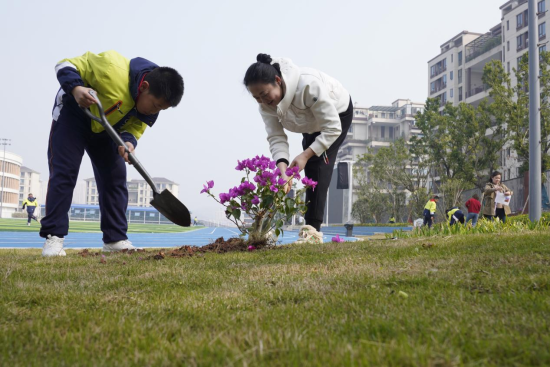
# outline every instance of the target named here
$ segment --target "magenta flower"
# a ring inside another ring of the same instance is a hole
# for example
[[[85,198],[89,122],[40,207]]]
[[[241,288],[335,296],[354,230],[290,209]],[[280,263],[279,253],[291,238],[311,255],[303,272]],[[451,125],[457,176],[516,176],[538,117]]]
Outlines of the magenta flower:
[[[221,204],[227,203],[226,202],[231,200],[231,196],[229,194],[225,193],[220,193],[219,196]]]
[[[287,182],[287,180],[280,178],[278,180],[278,185],[280,185],[281,186],[286,184]]]
[[[260,202],[259,197],[256,195],[254,195],[254,197],[251,201],[252,204],[254,205],[258,205]]]
[[[254,246],[248,246],[248,251],[252,251],[256,250],[256,247]]]
[[[314,190],[317,184],[317,182],[313,181],[313,180],[306,177],[304,177],[301,182],[306,186],[311,187],[314,192]]]
[[[338,234],[334,237],[332,237],[332,242],[336,242],[339,243],[344,242],[346,241],[342,238],[340,238]]]
[[[200,194],[208,192],[210,189],[214,187],[214,182],[212,179],[211,181],[207,181],[207,184],[205,185],[203,185],[203,190],[201,190]]]
[[[277,193],[279,191],[277,187],[275,185],[271,185],[270,188],[271,191],[275,193]]]
[[[298,166],[293,166],[295,167],[287,168],[287,169],[285,173],[286,175],[290,177],[290,176],[294,176],[294,178],[298,179],[302,178],[301,177],[299,173],[300,170]]]

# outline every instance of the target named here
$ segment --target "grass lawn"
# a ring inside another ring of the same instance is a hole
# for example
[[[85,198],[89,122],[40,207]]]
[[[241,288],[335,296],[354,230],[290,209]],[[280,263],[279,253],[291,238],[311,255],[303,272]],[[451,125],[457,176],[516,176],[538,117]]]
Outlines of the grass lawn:
[[[279,249],[244,253],[208,254],[200,257],[145,260],[147,254],[116,254],[104,257],[82,257],[69,250],[66,258],[41,259],[39,250],[0,250],[0,366],[125,365],[152,366],[168,365],[293,366],[359,366],[517,366],[550,365],[550,231],[508,235],[477,235],[421,239],[366,241],[354,243],[283,246]]]
[[[168,224],[161,225],[157,224],[143,224],[129,223],[128,233],[170,233],[183,232],[196,229],[203,228],[198,226],[194,227],[181,227],[176,225]],[[29,232],[38,232],[40,229],[40,224],[32,220],[31,226],[27,226],[27,219],[0,219],[0,231]],[[95,222],[71,221],[70,224],[69,232],[92,233],[100,233],[100,222]]]

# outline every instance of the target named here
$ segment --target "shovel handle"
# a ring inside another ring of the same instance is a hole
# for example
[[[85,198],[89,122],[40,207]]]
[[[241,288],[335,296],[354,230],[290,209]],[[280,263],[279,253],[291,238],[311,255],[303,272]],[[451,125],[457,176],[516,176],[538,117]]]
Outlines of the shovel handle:
[[[95,99],[98,106],[100,117],[94,115],[86,108],[81,107],[87,116],[93,120],[99,122],[114,142],[119,146],[124,147],[126,153],[128,153],[128,158],[131,163],[150,186],[154,193],[156,195],[160,194],[150,175],[148,173],[134,154],[129,151],[128,148],[117,132],[114,129],[107,120],[101,103],[94,90],[90,90],[89,94]]]

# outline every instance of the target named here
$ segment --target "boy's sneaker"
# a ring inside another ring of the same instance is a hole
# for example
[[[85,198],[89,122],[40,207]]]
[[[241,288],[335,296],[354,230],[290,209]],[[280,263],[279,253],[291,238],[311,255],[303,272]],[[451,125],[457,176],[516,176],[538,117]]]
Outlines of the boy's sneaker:
[[[30,226],[30,223],[27,223],[27,226]]]
[[[128,240],[122,240],[120,241],[108,243],[104,243],[104,245],[102,251],[105,252],[113,252],[125,250],[125,249],[130,250],[136,250],[137,248],[133,246],[131,242]]]
[[[323,233],[318,231],[313,227],[309,225],[306,225],[301,228],[298,237],[300,238],[295,242],[298,243],[323,243]]]
[[[66,254],[63,248],[63,243],[64,239],[56,236],[48,235],[45,243],[43,247],[42,255],[43,257],[66,256]]]

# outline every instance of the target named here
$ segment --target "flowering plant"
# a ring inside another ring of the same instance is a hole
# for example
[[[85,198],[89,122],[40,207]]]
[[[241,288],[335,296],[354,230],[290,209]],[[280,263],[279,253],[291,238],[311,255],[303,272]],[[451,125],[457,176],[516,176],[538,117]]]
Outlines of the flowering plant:
[[[306,204],[302,197],[306,189],[310,188],[314,189],[318,183],[306,177],[301,178],[298,167],[287,168],[285,175],[288,179],[282,178],[282,173],[276,166],[276,162],[264,156],[239,161],[236,170],[244,172],[246,177],[242,178],[240,185],[232,188],[226,193],[220,193],[218,199],[211,191],[214,185],[214,181],[208,181],[201,192],[209,195],[215,200],[224,206],[227,218],[237,225],[242,236],[249,235],[249,239],[256,240],[266,240],[272,230],[277,237],[281,234],[284,221],[291,219],[293,215],[298,214],[303,215],[306,211]],[[304,187],[296,191],[293,198],[285,194],[285,185],[291,184],[292,179],[301,180]],[[243,212],[247,214],[252,220],[252,226],[245,225]]]

